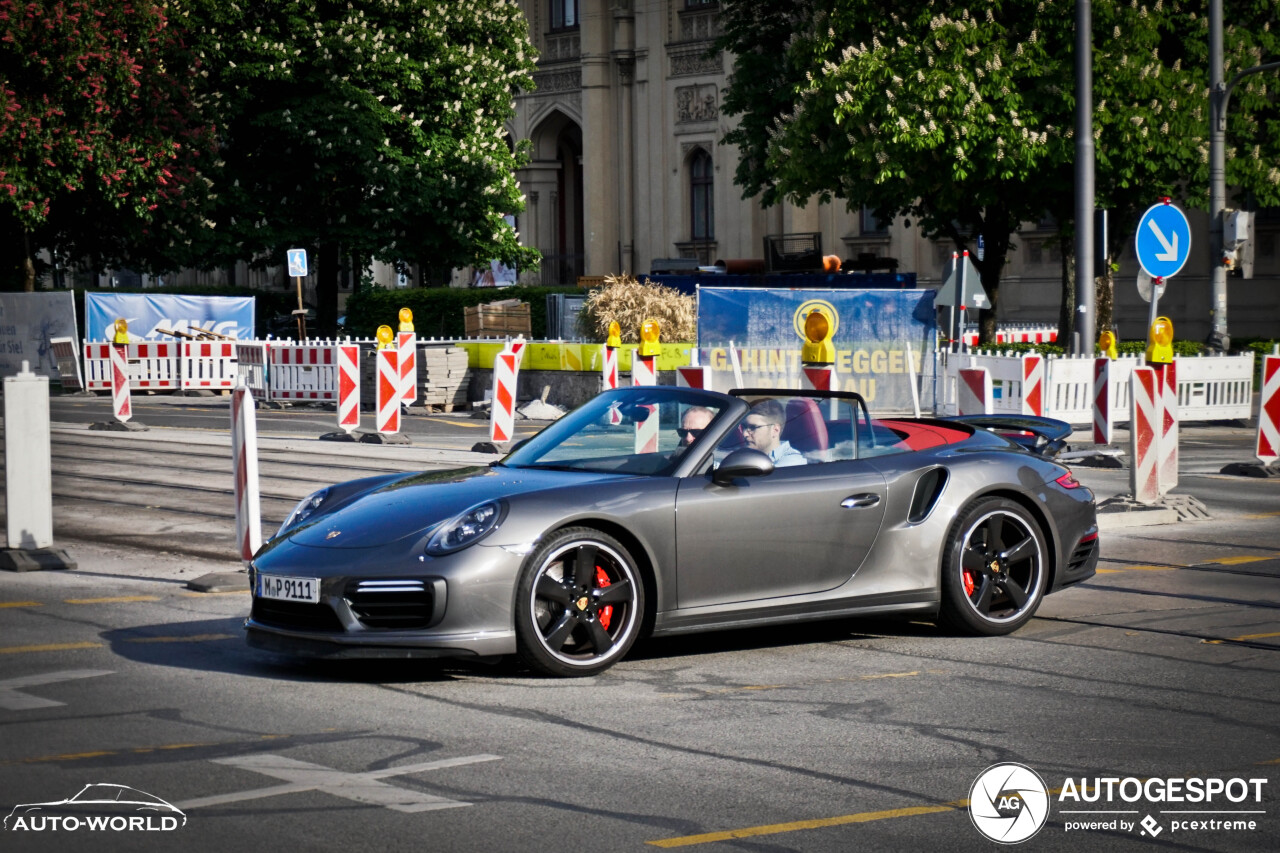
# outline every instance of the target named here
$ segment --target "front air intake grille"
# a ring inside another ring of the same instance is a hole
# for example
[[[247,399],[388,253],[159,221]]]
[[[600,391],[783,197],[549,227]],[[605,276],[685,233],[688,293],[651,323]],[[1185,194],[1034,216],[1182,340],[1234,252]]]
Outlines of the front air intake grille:
[[[343,631],[343,627],[338,617],[332,608],[325,604],[319,604],[279,601],[269,599],[255,598],[252,607],[251,617],[254,621],[263,625],[287,629],[308,631],[339,632]]]
[[[1068,573],[1072,573],[1082,568],[1092,557],[1098,545],[1098,539],[1096,537],[1083,541],[1076,546],[1068,562]]]
[[[393,580],[364,580],[349,584],[346,591],[346,600],[356,618],[367,628],[378,630],[412,630],[428,628],[432,622],[435,606],[433,585],[420,579],[397,579]]]

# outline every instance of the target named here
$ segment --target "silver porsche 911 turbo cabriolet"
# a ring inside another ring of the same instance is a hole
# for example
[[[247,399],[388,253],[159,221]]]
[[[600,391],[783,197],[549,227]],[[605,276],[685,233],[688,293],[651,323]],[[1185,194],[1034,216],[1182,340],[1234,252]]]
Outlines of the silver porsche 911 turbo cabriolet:
[[[250,645],[297,656],[378,657],[486,657],[517,654],[535,670],[559,676],[596,675],[624,657],[638,637],[862,615],[904,614],[939,618],[955,629],[988,636],[1013,632],[1031,618],[1045,595],[1093,576],[1099,554],[1094,496],[1052,457],[1071,428],[1043,418],[873,419],[857,394],[783,390],[738,390],[730,394],[654,385],[605,391],[487,466],[371,477],[328,487],[305,498],[251,562],[252,612],[246,624]]]

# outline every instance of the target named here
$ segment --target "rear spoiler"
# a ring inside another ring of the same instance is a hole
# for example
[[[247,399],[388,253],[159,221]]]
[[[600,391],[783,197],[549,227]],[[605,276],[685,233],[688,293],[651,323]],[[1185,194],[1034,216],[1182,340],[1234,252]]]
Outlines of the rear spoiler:
[[[1029,415],[1001,414],[997,415],[967,415],[947,417],[940,420],[961,422],[966,425],[1000,434],[1029,451],[1048,458],[1053,458],[1064,449],[1073,430],[1070,424],[1056,419]]]

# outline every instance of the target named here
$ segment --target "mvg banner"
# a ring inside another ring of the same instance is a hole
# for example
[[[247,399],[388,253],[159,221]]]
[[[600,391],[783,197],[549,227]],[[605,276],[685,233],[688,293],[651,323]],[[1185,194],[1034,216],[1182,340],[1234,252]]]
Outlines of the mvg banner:
[[[131,341],[158,340],[166,337],[159,329],[183,332],[203,330],[244,340],[253,340],[255,297],[195,296],[164,294],[126,294],[85,292],[86,342],[112,341],[116,318],[127,319]]]

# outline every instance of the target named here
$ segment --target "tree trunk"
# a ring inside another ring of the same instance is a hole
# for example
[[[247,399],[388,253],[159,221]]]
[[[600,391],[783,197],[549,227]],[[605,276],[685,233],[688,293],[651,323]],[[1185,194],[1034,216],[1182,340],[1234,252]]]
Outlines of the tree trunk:
[[[1112,330],[1114,325],[1114,291],[1115,281],[1114,274],[1109,257],[1104,276],[1095,278],[1095,326],[1098,333]]]
[[[22,263],[21,274],[24,292],[34,292],[35,276],[35,270],[30,243],[30,232],[24,229],[23,236],[24,255]]]
[[[324,240],[319,245],[317,262],[316,311],[317,334],[328,337],[336,336],[338,309],[337,305],[341,250],[339,244],[332,240]]]
[[[1061,241],[1060,246],[1061,263],[1060,268],[1062,277],[1061,298],[1058,325],[1058,343],[1068,350],[1074,329],[1076,295],[1074,246],[1067,246],[1066,241]]]

